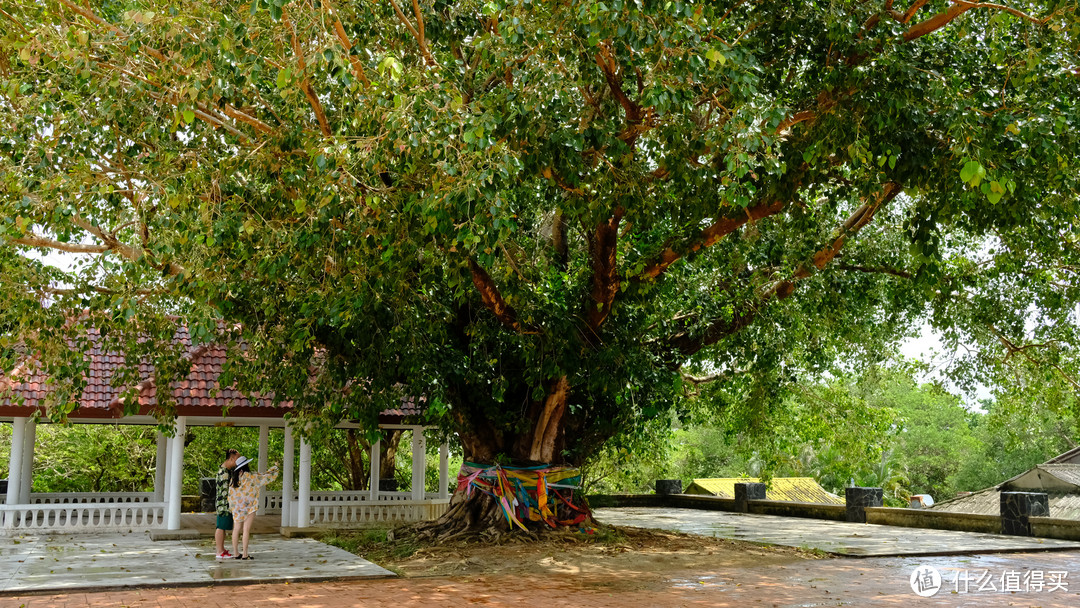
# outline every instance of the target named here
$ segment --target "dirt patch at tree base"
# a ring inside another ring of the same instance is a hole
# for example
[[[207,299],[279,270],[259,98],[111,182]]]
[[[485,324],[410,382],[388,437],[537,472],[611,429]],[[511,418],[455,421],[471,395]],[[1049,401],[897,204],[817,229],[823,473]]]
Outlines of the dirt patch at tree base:
[[[549,532],[530,538],[509,534],[496,538],[455,541],[438,544],[419,544],[399,532],[388,541],[385,530],[330,536],[322,540],[351,551],[404,577],[463,577],[487,575],[538,576],[566,576],[578,579],[595,579],[605,585],[641,584],[641,580],[658,574],[695,572],[725,568],[778,566],[827,557],[824,553],[786,547],[765,546],[747,542],[690,535],[658,530],[604,527],[591,534],[578,531]]]

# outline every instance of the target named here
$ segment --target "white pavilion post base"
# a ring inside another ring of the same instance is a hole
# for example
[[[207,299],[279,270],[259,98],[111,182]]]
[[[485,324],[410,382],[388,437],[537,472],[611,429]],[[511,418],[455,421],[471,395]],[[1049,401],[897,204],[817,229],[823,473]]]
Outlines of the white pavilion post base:
[[[381,438],[372,443],[370,453],[369,464],[370,462],[370,475],[369,484],[370,500],[373,504],[378,501],[380,488],[379,489],[381,462]]]
[[[311,457],[311,447],[306,437],[302,436],[300,444],[299,483],[299,494],[297,504],[297,509],[296,527],[301,528],[309,527],[311,519],[309,506],[310,502],[310,479]]]
[[[412,426],[412,433],[411,443],[412,451],[412,464],[411,497],[414,501],[423,501],[425,497],[426,459],[426,444],[424,434],[423,427],[419,426]]]
[[[439,477],[438,498],[444,499],[449,497],[448,483],[449,469],[449,444],[444,442],[440,445],[439,452]]]
[[[9,461],[9,476],[6,497],[6,505],[10,506],[17,504],[21,488],[22,461],[26,422],[26,417],[18,417],[13,420],[13,429]],[[14,527],[15,519],[15,512],[7,511],[3,523],[4,527]]]
[[[258,454],[258,470],[260,473],[266,471],[268,464],[268,446],[269,426],[265,424],[259,425]],[[265,514],[265,503],[260,501],[256,514],[261,515]]]
[[[176,418],[174,438],[172,438],[169,463],[169,491],[166,522],[166,530],[180,530],[181,503],[183,472],[184,439],[186,432],[186,418],[182,416]]]
[[[31,418],[27,420],[24,434],[22,464],[22,472],[20,478],[21,485],[19,497],[17,501],[20,504],[29,504],[32,488],[34,455],[36,442],[36,428],[37,424],[35,420]]]
[[[292,520],[291,516],[292,510],[293,480],[295,465],[295,445],[291,425],[286,424],[284,431],[284,439],[282,471],[281,527],[292,527]]]
[[[156,436],[157,444],[156,458],[155,463],[154,494],[154,502],[164,502],[167,483],[166,471],[168,438],[164,434],[159,431]]]

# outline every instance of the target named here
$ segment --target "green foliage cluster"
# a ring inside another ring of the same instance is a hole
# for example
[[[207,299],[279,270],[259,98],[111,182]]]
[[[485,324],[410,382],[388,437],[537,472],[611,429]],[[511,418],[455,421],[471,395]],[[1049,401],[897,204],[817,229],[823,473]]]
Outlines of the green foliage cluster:
[[[361,420],[373,429],[378,413],[407,395],[427,395],[431,419],[458,433],[469,459],[583,463],[619,434],[652,437],[654,425],[693,418],[684,396],[698,384],[685,375],[719,373],[731,412],[730,431],[781,443],[780,429],[798,429],[811,444],[831,437],[822,403],[831,402],[850,431],[877,432],[882,410],[860,397],[837,393],[787,394],[800,378],[816,377],[840,360],[879,359],[926,313],[952,344],[1057,344],[1025,354],[1047,358],[1078,345],[1074,304],[1080,295],[1080,173],[1076,167],[1080,136],[1080,13],[1072,0],[1016,0],[1006,5],[932,0],[905,7],[877,1],[491,0],[368,3],[262,0],[14,0],[0,18],[0,341],[0,363],[10,372],[18,346],[53,380],[47,402],[56,421],[71,416],[85,382],[89,329],[100,330],[102,346],[128,356],[118,384],[134,392],[141,365],[152,364],[162,388],[187,373],[186,350],[171,343],[178,323],[186,323],[196,343],[223,341],[231,352],[223,383],[292,402],[298,419]],[[91,253],[71,271],[58,272],[23,255],[29,250]],[[992,373],[1000,357],[963,362],[972,381]],[[781,467],[776,450],[762,450],[765,469]],[[159,390],[165,420],[172,415],[169,391]]]
[[[636,454],[604,452],[588,470],[594,471],[590,492],[649,492],[655,479],[678,478],[687,486],[695,477],[737,477],[812,476],[828,490],[839,493],[849,484],[884,488],[888,504],[903,507],[911,494],[929,494],[939,501],[963,491],[974,491],[993,486],[1077,445],[1080,435],[1080,401],[1069,376],[1051,375],[1048,383],[1033,385],[1033,379],[1047,380],[1040,372],[1032,378],[1030,366],[1013,367],[1013,383],[997,390],[994,397],[969,408],[939,384],[919,384],[914,378],[922,366],[877,368],[799,389],[782,410],[791,417],[773,416],[780,423],[752,432],[730,422],[701,422],[668,432],[661,440],[638,445]]]

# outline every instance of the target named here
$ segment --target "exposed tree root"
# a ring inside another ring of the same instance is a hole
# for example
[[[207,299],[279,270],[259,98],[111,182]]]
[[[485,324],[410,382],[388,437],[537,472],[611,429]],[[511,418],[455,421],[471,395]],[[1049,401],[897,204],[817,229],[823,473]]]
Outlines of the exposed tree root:
[[[428,542],[439,544],[451,541],[473,538],[489,543],[496,543],[539,540],[542,532],[551,528],[542,522],[524,521],[527,530],[511,527],[497,501],[489,495],[477,492],[467,498],[463,493],[454,495],[448,510],[439,519],[411,525],[399,530],[399,535],[406,535]],[[571,521],[578,512],[560,503],[557,508],[557,520]],[[582,497],[572,496],[576,508],[589,510]],[[596,526],[590,515],[575,526]],[[559,526],[564,529],[572,526]]]

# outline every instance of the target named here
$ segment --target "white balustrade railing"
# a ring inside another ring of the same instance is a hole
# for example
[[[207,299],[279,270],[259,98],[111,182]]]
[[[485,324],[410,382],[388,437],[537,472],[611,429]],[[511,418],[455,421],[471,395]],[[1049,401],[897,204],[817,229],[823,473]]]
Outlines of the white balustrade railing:
[[[154,498],[154,492],[73,492],[69,493],[30,493],[30,504],[61,504],[84,503],[145,503],[152,502]]]
[[[419,501],[410,500],[344,503],[323,502],[310,504],[311,517],[309,525],[325,527],[361,527],[369,525],[409,523],[437,519],[447,510],[450,499],[434,499]]]
[[[310,493],[309,504],[313,505],[328,504],[372,504],[370,492],[362,489],[362,491],[322,491]],[[261,495],[264,513],[280,513],[282,504],[282,492],[266,492]],[[413,500],[410,492],[379,492],[376,503],[395,503]],[[425,496],[425,503],[441,500],[437,492],[427,492]],[[298,500],[298,494],[294,493],[293,498],[294,502]]]
[[[47,533],[69,533],[111,531],[141,531],[165,527],[166,502],[118,502],[106,503],[71,502],[63,504],[0,505],[0,535]]]

